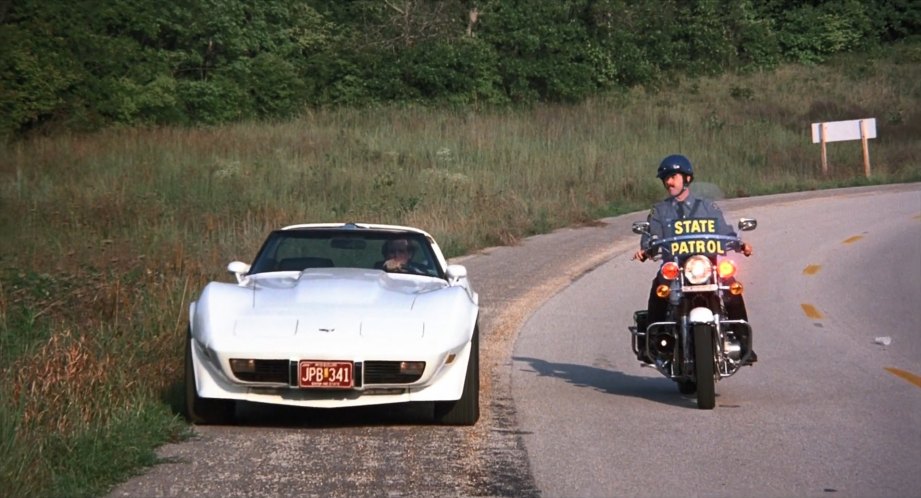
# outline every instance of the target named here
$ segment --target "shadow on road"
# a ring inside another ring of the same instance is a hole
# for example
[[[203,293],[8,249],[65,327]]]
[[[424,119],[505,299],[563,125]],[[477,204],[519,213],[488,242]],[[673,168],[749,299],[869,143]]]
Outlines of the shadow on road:
[[[383,426],[432,425],[432,404],[420,403],[382,405],[346,408],[335,408],[325,409],[284,406],[247,402],[237,402],[236,413],[236,425],[268,427],[309,428],[338,428]]]
[[[584,387],[615,395],[639,398],[659,403],[680,407],[696,408],[696,398],[692,395],[683,395],[678,392],[676,383],[664,377],[647,377],[630,375],[619,371],[578,364],[551,362],[537,358],[514,356],[513,360],[527,363],[538,376],[559,378],[577,387]]]
[[[340,428],[386,426],[437,426],[433,421],[433,407],[431,403],[410,403],[327,409],[298,407],[238,401],[236,405],[233,425],[259,427],[298,428]],[[185,416],[184,398],[184,383],[177,382],[162,393],[161,397],[176,415]]]

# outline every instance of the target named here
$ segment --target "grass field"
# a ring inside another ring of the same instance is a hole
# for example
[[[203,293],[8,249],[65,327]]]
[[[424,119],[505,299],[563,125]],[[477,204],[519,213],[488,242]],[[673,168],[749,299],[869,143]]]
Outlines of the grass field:
[[[240,124],[209,128],[113,129],[90,135],[37,136],[0,147],[0,380],[0,494],[8,496],[95,496],[154,460],[156,445],[185,437],[189,430],[179,412],[187,305],[209,279],[230,280],[224,269],[230,260],[250,260],[268,231],[291,223],[329,221],[381,222],[419,226],[433,234],[450,257],[498,244],[514,244],[523,237],[647,207],[664,193],[654,174],[661,157],[682,152],[693,160],[699,182],[710,182],[730,197],[855,185],[921,181],[921,45],[909,45],[872,58],[849,56],[822,66],[785,66],[774,72],[677,82],[655,94],[638,90],[572,106],[545,106],[516,110],[448,110],[413,107],[310,111],[289,122]],[[876,117],[879,138],[870,141],[871,178],[864,178],[860,141],[828,144],[830,173],[821,173],[819,146],[811,143],[810,123]]]

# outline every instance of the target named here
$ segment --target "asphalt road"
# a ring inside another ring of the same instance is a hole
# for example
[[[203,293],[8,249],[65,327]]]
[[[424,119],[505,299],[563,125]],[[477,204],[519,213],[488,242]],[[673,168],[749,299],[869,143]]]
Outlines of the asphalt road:
[[[917,496],[921,487],[921,201],[921,189],[917,186],[825,192],[818,196],[777,197],[764,206],[745,200],[722,203],[730,221],[744,215],[757,217],[760,228],[743,236],[756,248],[753,258],[737,257],[760,362],[717,384],[717,408],[711,411],[697,410],[695,397],[678,394],[677,386],[653,369],[641,367],[631,352],[627,328],[635,309],[645,308],[646,293],[658,264],[630,261],[630,252],[622,252],[545,303],[523,326],[513,353],[512,393],[536,484],[543,496],[849,496]],[[888,338],[888,345],[877,343],[877,337]]]
[[[747,489],[752,494],[821,494],[837,486],[847,495],[856,495],[855,482],[881,483],[877,490],[901,490],[906,483],[918,486],[918,472],[908,476],[903,467],[919,464],[919,388],[878,367],[883,363],[920,375],[918,349],[908,349],[919,320],[875,322],[875,314],[844,314],[842,301],[867,285],[876,285],[874,292],[894,292],[884,284],[862,280],[831,293],[825,287],[840,272],[841,257],[826,250],[842,243],[826,231],[828,246],[816,245],[793,261],[783,259],[794,246],[773,240],[788,229],[791,239],[813,236],[820,229],[797,220],[817,204],[819,211],[829,209],[822,199],[869,198],[860,208],[873,208],[876,192],[901,193],[914,217],[921,213],[919,184],[806,193],[727,201],[724,210],[745,209],[760,220],[748,294],[751,315],[784,318],[786,324],[756,337],[761,363],[718,385],[718,410],[704,413],[690,408],[694,399],[682,399],[663,377],[627,361],[626,323],[647,290],[654,267],[635,264],[620,269],[637,243],[629,225],[644,213],[602,220],[599,224],[528,238],[516,247],[496,247],[455,261],[466,265],[481,300],[481,420],[474,428],[438,427],[426,423],[427,413],[417,408],[383,407],[348,410],[309,410],[239,405],[237,425],[197,427],[195,438],[160,448],[161,463],[113,489],[110,496],[517,496],[719,495]],[[875,238],[873,222],[843,232],[865,235],[865,244],[881,244],[871,263],[850,255],[843,259],[863,275],[879,271],[880,257],[897,257],[921,267],[917,238],[907,240],[908,248],[894,249]],[[894,340],[888,349],[865,343],[869,324],[884,326]],[[774,205],[787,206],[788,225],[780,230],[760,213]],[[828,315],[804,324],[793,321],[806,299]],[[843,212],[829,213],[828,225],[844,224],[855,212],[851,203]],[[803,279],[801,264],[807,260],[824,268],[814,280]],[[907,270],[890,275],[911,290],[920,280]],[[811,487],[801,484],[811,472],[789,454],[809,454],[805,462],[816,467]],[[796,293],[781,309],[768,304],[792,288]],[[875,434],[877,426],[889,427],[898,421],[907,424],[899,437],[888,429]],[[900,309],[893,299],[883,301],[887,316]],[[532,326],[545,320],[559,327],[533,332]],[[743,435],[740,439],[705,437],[725,432]],[[900,464],[883,449],[912,458]],[[600,278],[595,289],[572,291]],[[789,286],[770,273],[788,273]],[[536,344],[553,335],[546,351]],[[722,465],[728,460],[738,463],[732,472]],[[682,431],[663,431],[682,421]],[[847,332],[848,341],[830,340]],[[571,373],[555,372],[564,363]],[[840,480],[827,475],[836,467]],[[690,468],[711,469],[691,475]],[[754,453],[750,448],[775,448]]]

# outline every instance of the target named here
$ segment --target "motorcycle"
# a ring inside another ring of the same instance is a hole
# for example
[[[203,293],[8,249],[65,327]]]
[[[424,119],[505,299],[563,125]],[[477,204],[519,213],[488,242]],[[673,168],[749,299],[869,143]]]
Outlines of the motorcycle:
[[[752,362],[752,329],[746,319],[729,317],[727,306],[732,299],[741,299],[744,286],[735,278],[737,267],[726,255],[727,251],[741,251],[742,241],[737,237],[709,233],[707,221],[681,220],[684,226],[673,235],[660,239],[649,235],[649,222],[634,222],[633,233],[652,237],[645,255],[661,262],[655,293],[658,297],[668,300],[666,320],[648,323],[648,309],[634,312],[634,325],[628,327],[632,337],[632,349],[639,359],[654,366],[664,376],[676,382],[682,395],[696,392],[698,409],[713,409],[715,405],[715,385],[717,381],[731,376]],[[758,224],[754,218],[741,218],[738,224],[740,231],[754,230]]]

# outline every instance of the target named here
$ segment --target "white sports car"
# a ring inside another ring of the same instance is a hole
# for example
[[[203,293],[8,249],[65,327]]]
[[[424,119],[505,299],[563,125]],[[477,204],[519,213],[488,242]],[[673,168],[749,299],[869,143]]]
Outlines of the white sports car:
[[[293,225],[271,232],[251,265],[239,261],[228,264],[228,270],[236,275],[237,283],[210,282],[189,308],[190,323],[185,366],[187,416],[198,424],[232,422],[236,400],[294,406],[329,408],[409,402],[433,403],[436,422],[455,425],[473,425],[479,418],[478,296],[468,281],[466,267],[448,264],[435,240],[425,231],[403,226],[348,223]]]

